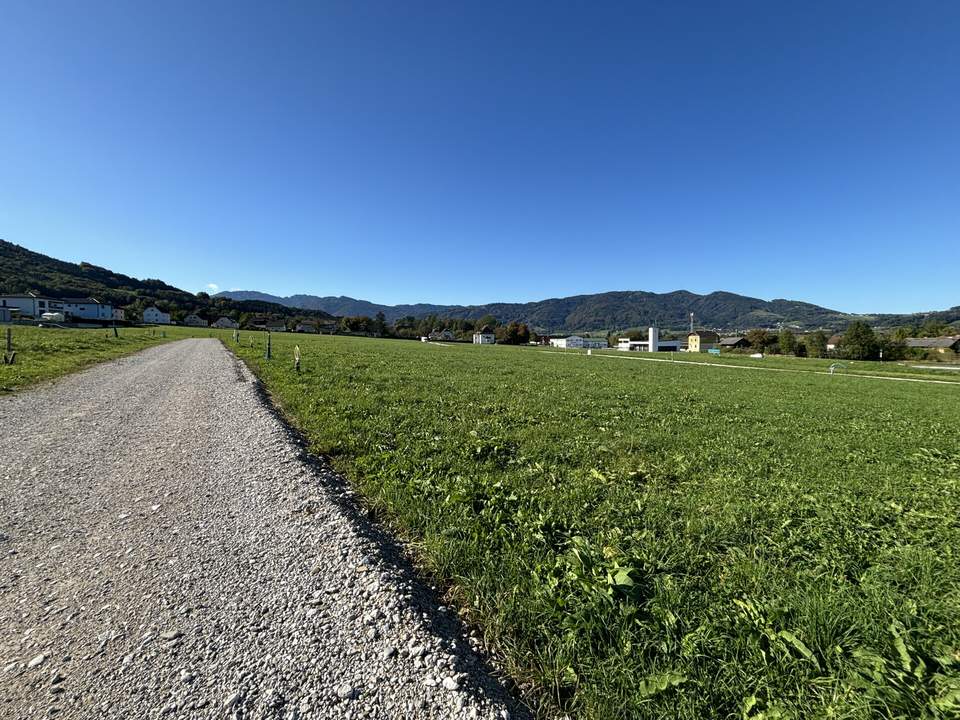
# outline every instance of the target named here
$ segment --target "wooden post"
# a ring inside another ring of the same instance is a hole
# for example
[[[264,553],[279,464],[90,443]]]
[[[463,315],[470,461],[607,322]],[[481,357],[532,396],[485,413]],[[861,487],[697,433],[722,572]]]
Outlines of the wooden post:
[[[266,346],[265,357],[267,360],[271,359],[271,334],[269,330],[267,332],[267,341]]]
[[[7,365],[11,365],[15,363],[16,353],[12,349],[12,328],[8,326],[6,329],[6,350],[3,356],[3,364]]]

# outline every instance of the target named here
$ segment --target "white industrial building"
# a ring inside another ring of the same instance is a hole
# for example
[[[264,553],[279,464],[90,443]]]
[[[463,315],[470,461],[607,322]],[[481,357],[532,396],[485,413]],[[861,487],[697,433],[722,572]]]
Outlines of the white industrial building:
[[[648,340],[632,340],[629,338],[619,338],[618,341],[617,349],[623,351],[656,352],[673,351],[680,351],[686,347],[680,340],[659,340],[659,329],[651,326],[648,330]]]
[[[171,317],[169,313],[164,313],[154,306],[146,308],[143,312],[143,322],[147,324],[171,324]]]
[[[549,342],[551,346],[565,349],[600,349],[605,348],[609,345],[605,339],[585,337],[575,335],[564,338],[551,338]]]

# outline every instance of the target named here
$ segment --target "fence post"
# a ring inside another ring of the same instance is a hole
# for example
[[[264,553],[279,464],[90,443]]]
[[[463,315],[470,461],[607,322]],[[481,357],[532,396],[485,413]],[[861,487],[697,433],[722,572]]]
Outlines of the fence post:
[[[16,354],[12,349],[12,328],[8,326],[6,329],[6,350],[3,356],[3,364],[7,365],[11,365],[15,363]]]
[[[266,346],[265,357],[267,360],[271,359],[271,334],[269,330],[267,332],[267,341]]]
[[[295,345],[294,352],[294,363],[295,371],[299,373],[300,371],[300,367],[301,355],[299,345]]]

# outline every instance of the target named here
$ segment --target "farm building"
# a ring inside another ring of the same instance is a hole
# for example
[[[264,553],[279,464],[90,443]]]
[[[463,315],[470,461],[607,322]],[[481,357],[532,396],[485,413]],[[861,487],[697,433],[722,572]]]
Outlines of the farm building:
[[[8,308],[11,315],[19,314],[20,316],[39,319],[45,312],[64,312],[63,302],[57,299],[42,296],[32,293],[14,294],[0,296],[0,307]]]
[[[310,322],[299,322],[295,327],[295,332],[302,333],[318,333],[318,329],[316,323]]]
[[[843,336],[840,334],[834,334],[828,338],[826,345],[826,350],[831,352],[837,349],[841,343]]]
[[[265,329],[269,332],[286,332],[287,330],[286,324],[282,321],[272,320],[265,323]]]
[[[605,339],[594,338],[573,335],[563,338],[551,338],[549,342],[551,346],[561,348],[594,348],[596,349],[605,348],[609,345]]]
[[[960,352],[960,335],[954,336],[946,336],[930,338],[906,338],[905,343],[908,348],[915,348],[931,350],[941,353],[946,353],[947,351]]]
[[[495,336],[492,329],[488,326],[485,326],[473,334],[473,344],[495,344]]]
[[[112,319],[116,321],[125,321],[125,309],[121,308],[113,308]]]
[[[688,352],[705,352],[716,347],[720,340],[719,336],[716,332],[707,330],[699,330],[693,332],[688,335]]]
[[[95,298],[87,297],[85,298],[66,298],[62,299],[63,309],[64,314],[73,319],[100,320],[113,320],[113,308],[111,304],[103,303]]]
[[[184,319],[183,324],[187,326],[196,327],[208,327],[208,322],[195,314],[188,314]]]
[[[744,349],[749,347],[750,345],[749,341],[744,337],[740,336],[735,336],[733,337],[728,337],[720,339],[719,346],[722,349]]]
[[[171,317],[169,313],[161,312],[156,306],[147,307],[143,312],[143,322],[150,324],[171,324]]]
[[[227,317],[223,316],[218,319],[218,320],[211,324],[211,327],[223,329],[239,329],[239,323]]]

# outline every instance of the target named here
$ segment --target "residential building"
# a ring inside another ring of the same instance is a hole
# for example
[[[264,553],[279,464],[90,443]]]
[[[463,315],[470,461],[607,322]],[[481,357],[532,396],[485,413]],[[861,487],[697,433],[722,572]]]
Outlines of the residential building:
[[[441,330],[435,329],[429,335],[429,339],[433,341],[454,341],[456,338],[452,331],[448,329]]]
[[[728,350],[737,349],[745,349],[750,347],[750,343],[744,336],[735,336],[731,337],[726,337],[719,340],[719,348]]]
[[[490,327],[485,325],[478,331],[473,334],[473,344],[496,344],[495,335],[493,331]]]
[[[688,352],[707,352],[708,350],[716,348],[720,340],[719,336],[716,332],[707,330],[699,330],[690,333],[688,336],[687,348]]]
[[[11,316],[17,315],[34,319],[38,319],[46,312],[64,312],[63,302],[57,299],[43,296],[33,293],[13,294],[0,296],[0,307],[9,308]]]
[[[171,324],[171,317],[169,313],[161,312],[156,306],[152,306],[145,309],[143,313],[143,322],[146,324]]]
[[[211,327],[222,329],[239,329],[239,323],[227,317],[223,316],[218,319],[218,320],[211,324]]]
[[[830,352],[834,351],[838,348],[842,341],[843,336],[840,334],[834,334],[828,338],[826,345],[826,350]]]
[[[276,320],[270,320],[265,325],[265,329],[269,332],[286,332],[287,328],[285,322]]]
[[[187,326],[198,327],[208,327],[208,321],[199,317],[198,315],[194,314],[188,314],[184,319],[183,324]]]
[[[945,353],[949,351],[960,352],[960,335],[929,338],[906,338],[905,343],[908,348],[915,348],[931,350],[940,353]]]
[[[112,319],[116,321],[125,321],[125,309],[121,308],[113,308],[113,315]]]
[[[111,304],[102,302],[95,298],[89,297],[82,297],[78,298],[62,298],[63,313],[73,320],[81,319],[86,320],[108,321],[113,320],[113,308]]]
[[[316,323],[305,321],[297,324],[295,328],[295,332],[302,333],[318,333],[318,328]]]

